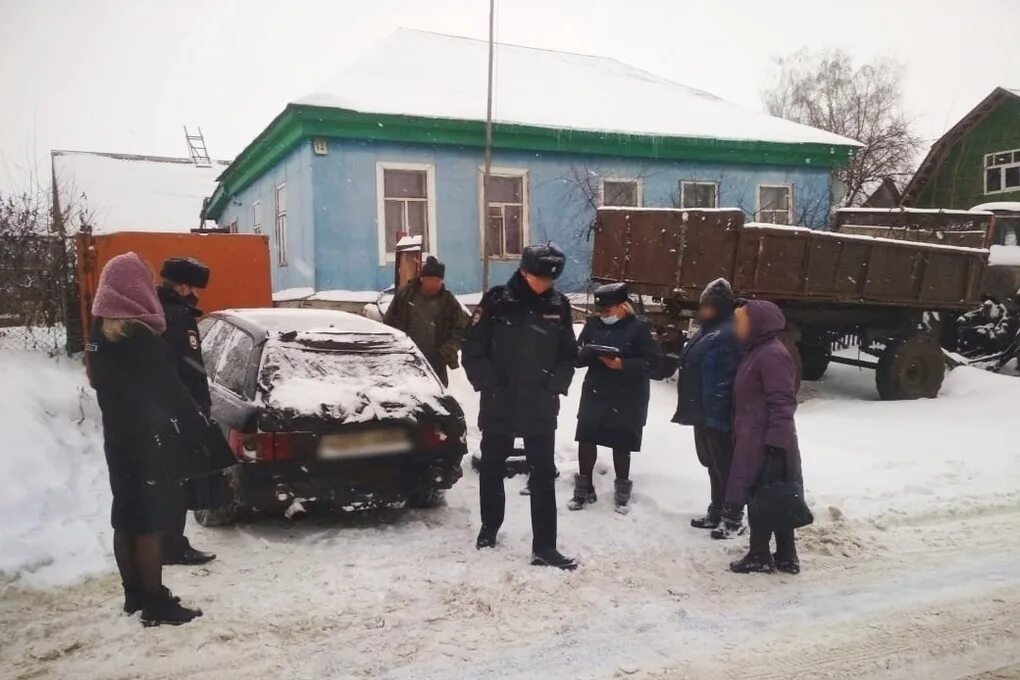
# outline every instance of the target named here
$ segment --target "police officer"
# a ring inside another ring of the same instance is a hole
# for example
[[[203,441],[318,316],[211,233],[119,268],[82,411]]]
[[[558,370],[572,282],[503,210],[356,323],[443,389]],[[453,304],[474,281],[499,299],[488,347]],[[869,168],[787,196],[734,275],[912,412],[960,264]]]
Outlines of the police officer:
[[[166,318],[166,330],[163,336],[175,354],[179,377],[202,412],[208,417],[211,409],[211,399],[202,354],[197,322],[202,313],[195,305],[198,299],[197,292],[208,285],[210,272],[208,268],[196,259],[175,257],[164,260],[160,273],[163,282],[156,290]],[[186,487],[182,487],[172,511],[173,519],[164,534],[163,558],[164,564],[202,565],[216,558],[215,554],[194,549],[184,534],[188,505]],[[194,485],[209,482],[204,480],[190,483],[194,492]]]
[[[479,549],[493,547],[504,518],[505,502],[504,480],[506,459],[512,454],[515,437],[523,437],[530,474],[530,498],[533,537],[532,564],[574,570],[576,562],[556,550],[557,525],[555,491],[554,437],[559,409],[559,395],[566,395],[574,373],[577,350],[568,299],[552,287],[566,265],[564,253],[552,242],[524,248],[519,268],[505,285],[496,286],[487,291],[475,311],[462,346],[463,365],[469,381],[480,394],[479,428],[482,432],[480,468],[480,505],[482,526],[475,545]]]

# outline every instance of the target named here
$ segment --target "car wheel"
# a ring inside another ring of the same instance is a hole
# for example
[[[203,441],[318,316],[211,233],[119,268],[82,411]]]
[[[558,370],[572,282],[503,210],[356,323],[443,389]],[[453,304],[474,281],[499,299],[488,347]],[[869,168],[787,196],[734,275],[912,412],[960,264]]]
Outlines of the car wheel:
[[[426,509],[437,507],[443,503],[444,497],[444,491],[429,485],[421,488],[410,495],[407,500],[407,507]]]

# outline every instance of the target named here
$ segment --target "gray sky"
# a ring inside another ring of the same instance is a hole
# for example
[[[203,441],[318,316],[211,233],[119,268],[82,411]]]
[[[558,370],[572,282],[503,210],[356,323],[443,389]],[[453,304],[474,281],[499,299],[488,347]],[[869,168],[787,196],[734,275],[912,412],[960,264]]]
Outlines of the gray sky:
[[[202,126],[212,156],[231,159],[291,100],[312,91],[373,42],[402,26],[482,38],[487,37],[487,0],[268,0],[0,0],[0,188],[19,184],[33,164],[48,172],[47,153],[53,148],[187,156],[181,125]],[[730,0],[630,0],[618,3],[590,0],[497,0],[497,40],[518,44],[609,56],[742,104],[760,108],[760,92],[775,74],[771,58],[804,47],[844,47],[860,60],[889,55],[905,62],[905,106],[925,139],[937,137],[998,84],[1020,88],[1020,0]]]

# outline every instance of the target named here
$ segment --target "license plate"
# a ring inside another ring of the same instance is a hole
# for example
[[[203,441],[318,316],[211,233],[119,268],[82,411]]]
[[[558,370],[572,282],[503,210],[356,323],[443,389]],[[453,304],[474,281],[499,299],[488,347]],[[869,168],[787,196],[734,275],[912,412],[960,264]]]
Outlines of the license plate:
[[[325,435],[321,438],[318,451],[320,459],[332,459],[367,456],[377,454],[393,454],[408,451],[411,447],[411,443],[407,433],[400,429],[389,428],[385,429],[373,429]]]

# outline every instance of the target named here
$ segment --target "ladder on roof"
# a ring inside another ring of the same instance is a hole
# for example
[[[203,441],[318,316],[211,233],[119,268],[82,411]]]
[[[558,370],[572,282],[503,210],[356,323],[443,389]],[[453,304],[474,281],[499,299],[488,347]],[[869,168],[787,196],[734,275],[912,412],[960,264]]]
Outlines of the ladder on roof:
[[[212,167],[212,162],[208,154],[203,134],[199,126],[196,134],[191,133],[185,124],[184,129],[191,159],[196,167]]]

